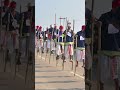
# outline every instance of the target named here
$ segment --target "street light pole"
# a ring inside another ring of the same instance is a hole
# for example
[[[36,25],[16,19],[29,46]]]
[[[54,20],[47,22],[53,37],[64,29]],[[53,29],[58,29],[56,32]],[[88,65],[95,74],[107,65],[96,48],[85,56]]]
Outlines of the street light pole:
[[[64,20],[67,18],[61,18],[60,16],[59,20],[60,18],[60,26],[61,24],[61,20],[63,20],[63,26],[64,24]]]

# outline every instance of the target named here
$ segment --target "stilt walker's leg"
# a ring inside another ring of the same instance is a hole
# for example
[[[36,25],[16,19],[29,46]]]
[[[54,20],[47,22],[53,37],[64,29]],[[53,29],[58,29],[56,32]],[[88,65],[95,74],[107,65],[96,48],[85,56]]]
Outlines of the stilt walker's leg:
[[[73,70],[73,66],[74,54],[74,43],[75,35],[73,34],[73,38],[72,36],[73,42],[72,40],[73,44],[71,44],[71,50],[70,48],[71,54],[70,52],[71,56],[70,55],[71,59],[70,57],[72,65],[71,70]],[[75,20],[73,20],[73,33],[74,33],[74,30]]]
[[[66,47],[64,45],[64,53],[62,55],[62,70],[64,70],[64,65],[66,61],[65,62],[66,57],[65,53],[66,55]]]
[[[72,65],[71,70],[73,70],[73,60],[72,62],[73,58],[72,51],[72,47],[70,43],[68,47],[69,57],[69,63],[70,61]]]
[[[71,61],[72,66],[71,69],[72,71],[73,69],[73,61]]]
[[[64,63],[65,59],[63,59],[62,66],[62,70],[64,70]]]
[[[51,49],[52,45],[51,44],[51,39],[50,42],[50,52],[49,63],[50,65],[51,57],[51,53],[52,55]]]
[[[45,60],[46,62],[48,51],[49,53],[48,45],[48,41],[46,41],[46,53]]]
[[[17,73],[16,69],[17,63],[18,56],[17,58],[17,53],[16,51],[15,60],[15,71],[14,80],[16,76],[16,71]]]
[[[28,49],[29,47],[28,46],[29,42],[28,38],[29,39],[27,35],[26,39],[27,38],[26,40],[27,44],[26,42],[27,46],[26,44],[27,48],[26,46],[27,53],[26,51],[27,55],[27,62],[25,75],[25,83],[26,85],[27,76],[29,63],[30,58],[30,54]]]
[[[42,45],[42,39],[41,42],[41,48],[40,53],[41,59],[42,61],[42,48],[43,50]]]
[[[75,38],[75,42],[74,42],[76,46],[73,48],[75,48],[74,53],[75,64],[74,75],[75,77],[76,73],[76,69],[78,64],[77,59],[78,59],[77,50],[77,36],[78,38],[77,34],[74,38]],[[75,57],[76,57],[76,58],[75,59]]]
[[[56,50],[57,54],[56,59],[56,66],[57,68],[59,57],[59,45],[56,45]]]
[[[5,51],[5,55],[4,66],[4,72],[6,72],[6,67],[8,54],[6,50]]]
[[[48,47],[46,51],[45,61],[46,61],[48,52]]]
[[[5,63],[4,68],[4,72],[6,72],[7,62],[10,58],[9,57],[9,50],[6,50],[5,53],[6,53],[5,55],[5,59],[4,63],[5,61],[4,65]]]
[[[56,43],[54,39],[53,44],[53,52],[54,50],[53,55],[53,62],[54,60],[54,55],[56,55],[55,52],[56,51],[55,48],[55,43]]]
[[[33,78],[34,74],[34,70],[35,66],[34,68],[35,62],[33,56],[34,58],[34,52],[32,55],[32,58],[31,58],[33,62],[32,66],[32,70],[31,79]],[[35,77],[34,76],[34,78],[35,78]]]
[[[57,55],[56,58],[56,66],[57,68],[59,57],[59,55]]]
[[[29,60],[27,60],[27,65],[25,75],[25,85],[26,83],[28,70]],[[29,58],[28,57],[28,59],[29,59]]]
[[[64,65],[66,57],[65,58],[66,51],[66,47],[64,45],[64,52],[62,56],[62,70],[64,70]]]

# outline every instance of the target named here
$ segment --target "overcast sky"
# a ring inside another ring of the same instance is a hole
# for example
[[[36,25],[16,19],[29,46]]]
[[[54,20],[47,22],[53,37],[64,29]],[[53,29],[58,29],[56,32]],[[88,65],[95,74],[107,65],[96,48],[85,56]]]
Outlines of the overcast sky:
[[[75,30],[76,32],[81,29],[81,26],[85,24],[85,18],[84,20],[85,14],[85,0],[35,0],[35,16],[36,14],[35,19],[36,25],[37,25],[41,26],[40,25],[44,28],[48,27],[49,26],[51,25],[49,24],[55,24],[55,14],[56,12],[56,17],[57,25],[60,25],[60,21],[59,18],[62,17],[67,17],[72,24],[74,18],[75,20]],[[63,21],[62,22],[63,24]]]

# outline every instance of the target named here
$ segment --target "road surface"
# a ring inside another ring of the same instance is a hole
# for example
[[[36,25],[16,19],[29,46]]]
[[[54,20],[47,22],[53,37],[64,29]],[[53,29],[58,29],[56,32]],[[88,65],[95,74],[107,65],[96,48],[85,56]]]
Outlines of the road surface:
[[[42,55],[42,60],[40,55],[38,55],[37,57],[36,55],[35,73],[35,86],[36,90],[85,90],[84,75],[83,77],[84,72],[83,71],[85,70],[81,70],[80,71],[78,70],[76,75],[75,77],[72,70],[71,72],[71,66],[70,68],[71,64],[67,62],[66,61],[65,68],[64,70],[62,70],[61,61],[59,61],[59,63],[57,67],[56,68],[55,60],[53,60],[53,56],[52,55],[50,65],[48,59],[49,59],[49,55],[48,57],[45,62],[45,55]],[[79,68],[80,70],[80,66]],[[82,69],[82,66],[81,68]]]

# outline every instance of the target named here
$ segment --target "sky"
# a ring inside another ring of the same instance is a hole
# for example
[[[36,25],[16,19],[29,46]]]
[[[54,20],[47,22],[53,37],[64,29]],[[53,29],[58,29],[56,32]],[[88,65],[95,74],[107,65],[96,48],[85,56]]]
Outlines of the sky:
[[[74,28],[75,32],[76,32],[80,30],[81,30],[81,26],[85,24],[85,0],[35,0],[35,22],[36,26],[39,25],[37,26],[42,26],[45,30],[47,26],[48,28],[51,24],[55,24],[55,13],[56,15],[56,23],[59,28],[60,22],[59,18],[61,17],[66,18],[67,16],[67,18],[71,23],[73,27],[72,21],[73,22],[74,19],[75,21],[75,30]],[[61,21],[62,25],[66,26],[65,25],[65,22],[63,20]]]

